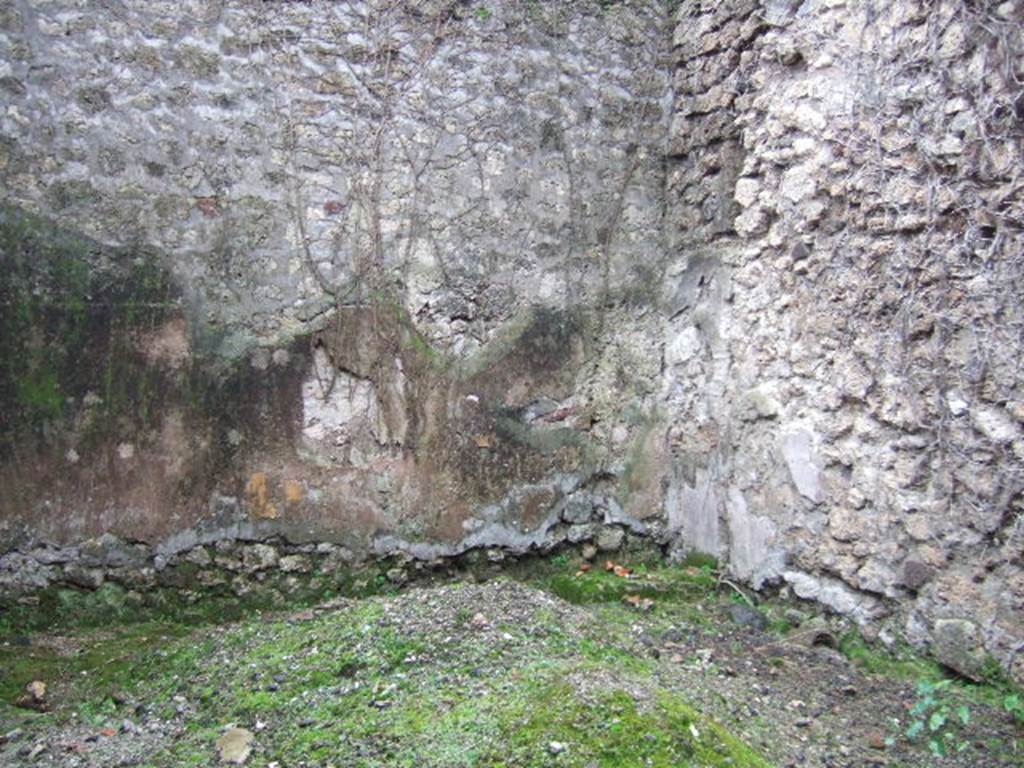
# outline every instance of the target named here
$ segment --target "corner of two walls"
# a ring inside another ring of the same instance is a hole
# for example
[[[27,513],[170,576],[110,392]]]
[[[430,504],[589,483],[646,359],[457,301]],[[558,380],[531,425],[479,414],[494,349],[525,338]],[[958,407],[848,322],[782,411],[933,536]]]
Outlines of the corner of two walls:
[[[976,675],[990,654],[1022,679],[1024,394],[1021,385],[1021,220],[1020,28],[1008,3],[979,10],[960,2],[704,0],[664,3],[499,4],[487,18],[450,8],[426,26],[397,3],[368,23],[357,5],[194,3],[194,12],[136,3],[113,25],[98,12],[19,6],[0,17],[12,106],[0,119],[0,170],[8,202],[109,243],[147,243],[188,287],[189,335],[238,367],[212,390],[237,401],[230,420],[205,423],[209,441],[237,457],[205,508],[165,521],[176,553],[240,530],[249,538],[278,535],[294,518],[297,538],[358,536],[361,546],[431,557],[474,546],[534,547],[647,527],[677,554],[696,549],[716,555],[744,582],[780,585],[855,618],[870,632],[933,644],[946,664]],[[410,30],[406,90],[390,88],[391,28]],[[147,458],[114,442],[102,460],[116,468]],[[374,109],[337,111],[377,92],[397,95]],[[303,36],[329,27],[365,31],[365,39]],[[116,78],[92,39],[124,53]],[[38,504],[52,524],[78,507]],[[181,437],[168,420],[149,444]],[[92,531],[105,529],[112,505],[91,521]],[[142,343],[174,354],[169,338]]]

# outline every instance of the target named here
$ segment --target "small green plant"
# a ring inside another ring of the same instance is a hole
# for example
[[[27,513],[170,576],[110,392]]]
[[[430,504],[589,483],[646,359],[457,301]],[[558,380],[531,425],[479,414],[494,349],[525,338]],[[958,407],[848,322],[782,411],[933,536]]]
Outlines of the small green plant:
[[[698,569],[709,574],[717,572],[718,566],[718,562],[717,557],[695,550],[686,554],[681,562],[681,566],[685,568],[689,567]]]
[[[909,712],[912,719],[904,734],[907,739],[913,742],[925,737],[929,749],[936,757],[943,757],[951,751],[961,752],[970,745],[964,730],[970,725],[971,717],[969,708],[964,705],[954,706],[946,692],[953,681],[947,679],[936,682],[920,681],[916,686],[917,701]]]
[[[729,593],[729,603],[735,605],[749,605],[750,603],[749,599],[742,593],[734,591]]]
[[[479,20],[483,21],[487,21],[491,17],[492,13],[489,9],[483,6],[480,6],[474,9],[474,13]]]
[[[1002,704],[1004,711],[1013,717],[1018,724],[1024,726],[1024,699],[1020,694],[1014,693],[1006,695],[1003,699]]]
[[[554,556],[550,559],[551,566],[559,570],[564,570],[568,568],[570,564],[570,557],[565,553],[561,553]]]

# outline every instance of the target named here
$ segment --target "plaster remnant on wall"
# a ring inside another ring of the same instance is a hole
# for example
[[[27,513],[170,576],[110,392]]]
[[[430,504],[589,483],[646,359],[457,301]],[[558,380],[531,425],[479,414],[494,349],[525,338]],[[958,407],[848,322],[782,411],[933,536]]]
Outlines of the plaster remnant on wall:
[[[728,523],[729,541],[728,555],[730,572],[737,578],[749,583],[756,589],[760,589],[764,582],[775,578],[782,572],[784,564],[784,554],[776,545],[776,528],[770,519],[751,514],[741,491],[734,487],[729,489],[725,503]]]
[[[665,508],[669,530],[677,533],[680,547],[684,550],[706,554],[716,557],[721,555],[720,519],[721,502],[717,485],[706,470],[698,470],[693,486],[680,478],[674,478],[670,483],[665,499]]]
[[[816,577],[807,573],[787,569],[782,575],[797,596],[803,599],[818,601],[830,607],[839,613],[852,617],[862,625],[884,616],[886,612],[883,606],[876,598],[857,592],[839,580],[828,577]]]
[[[821,502],[823,495],[821,480],[820,460],[815,449],[814,436],[808,431],[799,429],[783,433],[781,440],[781,451],[793,482],[800,494],[814,503]]]
[[[246,486],[246,498],[252,515],[257,518],[272,520],[278,518],[279,513],[276,505],[272,503],[268,477],[265,472],[255,472],[251,476]]]
[[[302,433],[308,447],[335,461],[345,461],[359,465],[365,460],[366,440],[370,436],[375,442],[386,443],[387,437],[381,421],[379,404],[375,387],[371,381],[353,376],[334,367],[325,351],[318,347],[314,352],[310,372],[302,386]]]

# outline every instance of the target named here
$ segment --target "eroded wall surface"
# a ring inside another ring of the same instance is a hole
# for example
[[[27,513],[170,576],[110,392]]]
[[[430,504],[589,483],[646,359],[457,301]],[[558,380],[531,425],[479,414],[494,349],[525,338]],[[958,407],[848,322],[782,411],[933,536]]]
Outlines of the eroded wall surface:
[[[753,579],[782,578],[794,591],[870,621],[883,616],[914,641],[933,641],[954,665],[976,671],[985,647],[1005,661],[1021,662],[1021,610],[1024,605],[1021,404],[1022,239],[1021,7],[1015,3],[734,2],[685,4],[676,31],[676,119],[672,131],[669,205],[688,251],[715,260],[720,299],[709,289],[705,323],[673,323],[665,347],[687,350],[686,373],[702,381],[707,421],[684,425],[679,445],[690,447],[703,430],[710,432],[707,468],[679,492],[686,523],[686,494],[702,490],[717,503],[718,541],[738,573]]]
[[[155,542],[206,519],[220,497],[234,499],[266,529],[304,537],[341,537],[365,551],[385,546],[464,547],[463,538],[527,546],[541,539],[574,493],[578,522],[617,508],[604,495],[607,432],[630,444],[655,407],[650,390],[628,392],[641,367],[656,370],[656,338],[626,339],[638,308],[653,307],[667,254],[662,235],[663,148],[672,107],[667,61],[672,18],[663,4],[381,3],[130,3],[115,9],[65,3],[14,3],[3,11],[3,171],[14,260],[22,266],[9,291],[53,298],[21,309],[50,329],[37,341],[12,319],[20,343],[7,357],[29,361],[9,375],[12,403],[36,418],[21,426],[40,440],[13,438],[12,493],[4,515],[8,528],[66,542],[105,531]],[[96,286],[69,281],[63,262],[127,264],[146,261],[175,288],[151,317],[104,323]],[[125,356],[140,364],[163,348],[180,351],[156,360],[161,386],[133,392],[117,410],[109,382]],[[22,241],[44,240],[49,223],[80,238],[69,252],[41,262]],[[52,318],[74,300],[88,309],[88,335],[104,337],[86,356],[67,336],[78,316]],[[25,354],[22,348],[57,347],[59,355]]]
[[[1016,3],[706,2],[128,3],[114,7],[22,0],[0,8],[0,174],[4,188],[5,327],[4,434],[6,496],[0,502],[9,584],[27,569],[25,554],[110,533],[146,546],[164,565],[224,538],[331,542],[359,555],[405,552],[423,560],[496,545],[517,551],[645,535],[673,553],[710,552],[751,585],[779,584],[855,618],[871,631],[933,645],[946,662],[975,675],[988,654],[1022,675],[1024,393],[1021,389],[1021,10]]]

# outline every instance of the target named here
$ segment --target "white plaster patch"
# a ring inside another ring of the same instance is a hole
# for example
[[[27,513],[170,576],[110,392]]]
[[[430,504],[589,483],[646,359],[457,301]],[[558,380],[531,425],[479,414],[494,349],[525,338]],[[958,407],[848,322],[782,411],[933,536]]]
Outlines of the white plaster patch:
[[[749,582],[755,589],[759,589],[765,580],[778,575],[781,570],[781,556],[773,556],[771,546],[775,538],[776,528],[770,519],[750,514],[745,498],[738,488],[730,488],[727,495],[726,504],[730,543],[729,556],[730,571],[738,579]]]
[[[787,465],[793,482],[800,494],[816,503],[822,501],[822,490],[820,478],[819,460],[814,445],[814,439],[811,433],[801,428],[783,435],[781,445],[782,455]]]
[[[669,344],[666,350],[666,358],[668,363],[675,365],[684,363],[697,355],[702,349],[702,343],[698,329],[691,325],[682,330]]]
[[[308,440],[327,445],[343,445],[356,433],[362,429],[374,426],[378,423],[378,405],[375,391],[371,382],[351,376],[332,367],[326,353],[320,348],[314,352],[312,372],[302,386],[303,418],[303,436]]]
[[[677,480],[671,483],[666,493],[665,506],[670,530],[677,532],[685,549],[712,555],[718,557],[720,550],[719,512],[721,506],[718,493],[707,473],[702,471],[697,474],[694,486],[690,486],[684,481]]]

